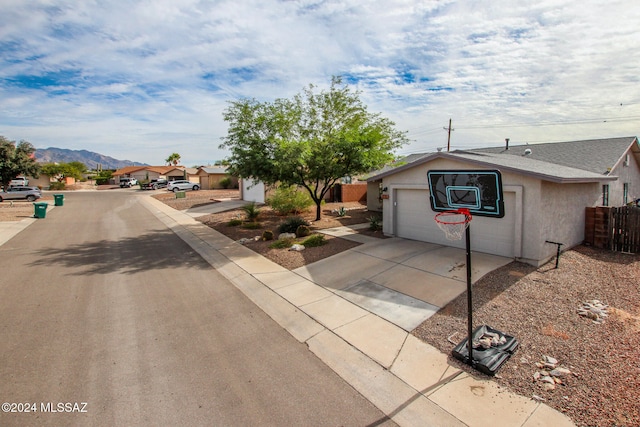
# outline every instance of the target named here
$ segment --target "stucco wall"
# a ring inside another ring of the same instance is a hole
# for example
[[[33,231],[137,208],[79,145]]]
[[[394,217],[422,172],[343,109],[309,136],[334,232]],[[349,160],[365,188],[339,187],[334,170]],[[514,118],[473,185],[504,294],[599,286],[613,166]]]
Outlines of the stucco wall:
[[[540,258],[551,258],[555,255],[557,246],[545,242],[546,240],[563,243],[562,251],[582,243],[584,239],[585,217],[585,207],[592,206],[593,200],[599,197],[601,190],[601,185],[597,183],[577,184],[560,184],[542,181],[542,189],[544,196],[541,201],[540,210],[544,213],[541,217],[542,221],[540,229],[541,249]]]
[[[241,192],[240,194],[240,198],[245,201],[259,203],[265,203],[266,199],[265,189],[265,185],[260,181],[255,181],[250,178],[246,179],[242,179],[240,188]]]
[[[380,198],[380,187],[381,181],[377,181],[373,182],[367,182],[367,192],[366,196],[367,200],[367,210],[377,212],[382,212],[383,208],[382,200]]]
[[[627,202],[640,198],[640,166],[633,155],[629,152],[629,165],[625,167],[622,161],[612,170],[610,174],[618,177],[618,180],[612,182],[608,182],[610,188],[609,197],[609,206],[623,206],[625,203],[624,199],[623,184],[625,183],[629,183],[629,193]],[[602,206],[601,193],[597,205]],[[596,206],[595,203],[589,206]],[[601,192],[601,185],[600,187],[600,194]]]

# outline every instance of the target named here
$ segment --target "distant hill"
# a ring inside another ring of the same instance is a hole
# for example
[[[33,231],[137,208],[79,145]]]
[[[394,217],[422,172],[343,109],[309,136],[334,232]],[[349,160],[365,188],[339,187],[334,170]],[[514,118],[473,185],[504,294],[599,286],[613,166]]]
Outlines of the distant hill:
[[[35,156],[37,162],[42,163],[68,163],[74,161],[78,161],[84,163],[88,169],[96,169],[99,164],[104,169],[118,169],[127,166],[148,166],[147,164],[125,160],[120,160],[97,153],[84,150],[73,150],[50,147],[45,149],[36,149]]]

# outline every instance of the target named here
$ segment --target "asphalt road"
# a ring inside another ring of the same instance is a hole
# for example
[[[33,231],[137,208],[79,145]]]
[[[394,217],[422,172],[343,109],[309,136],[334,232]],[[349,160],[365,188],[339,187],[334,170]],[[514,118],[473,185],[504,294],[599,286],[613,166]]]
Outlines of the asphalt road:
[[[396,425],[275,323],[141,205],[135,191],[115,190],[102,192],[65,193],[65,205],[52,210],[0,248],[0,401],[12,404],[0,413],[0,426],[55,425],[136,426],[140,425],[281,426],[335,426]]]

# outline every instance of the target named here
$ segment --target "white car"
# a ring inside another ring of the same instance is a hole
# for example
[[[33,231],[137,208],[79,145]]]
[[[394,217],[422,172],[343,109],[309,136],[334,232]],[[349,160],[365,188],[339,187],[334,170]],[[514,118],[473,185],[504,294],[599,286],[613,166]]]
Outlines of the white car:
[[[199,190],[200,188],[199,184],[191,182],[187,180],[176,180],[174,181],[170,181],[167,186],[167,190],[175,192],[178,191],[192,190],[195,191]]]

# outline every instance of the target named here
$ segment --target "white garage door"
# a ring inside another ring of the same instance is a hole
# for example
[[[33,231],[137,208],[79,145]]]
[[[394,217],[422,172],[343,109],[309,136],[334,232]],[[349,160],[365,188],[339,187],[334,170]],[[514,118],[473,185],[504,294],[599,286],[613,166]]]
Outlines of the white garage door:
[[[430,207],[428,190],[399,189],[395,191],[394,222],[395,235],[404,238],[423,241],[461,248],[465,246],[464,239],[460,241],[448,241],[436,224],[434,218],[435,214]],[[475,216],[470,224],[471,236],[471,248],[475,251],[509,257],[514,257],[515,223],[515,193],[505,192],[505,216],[499,219]]]

